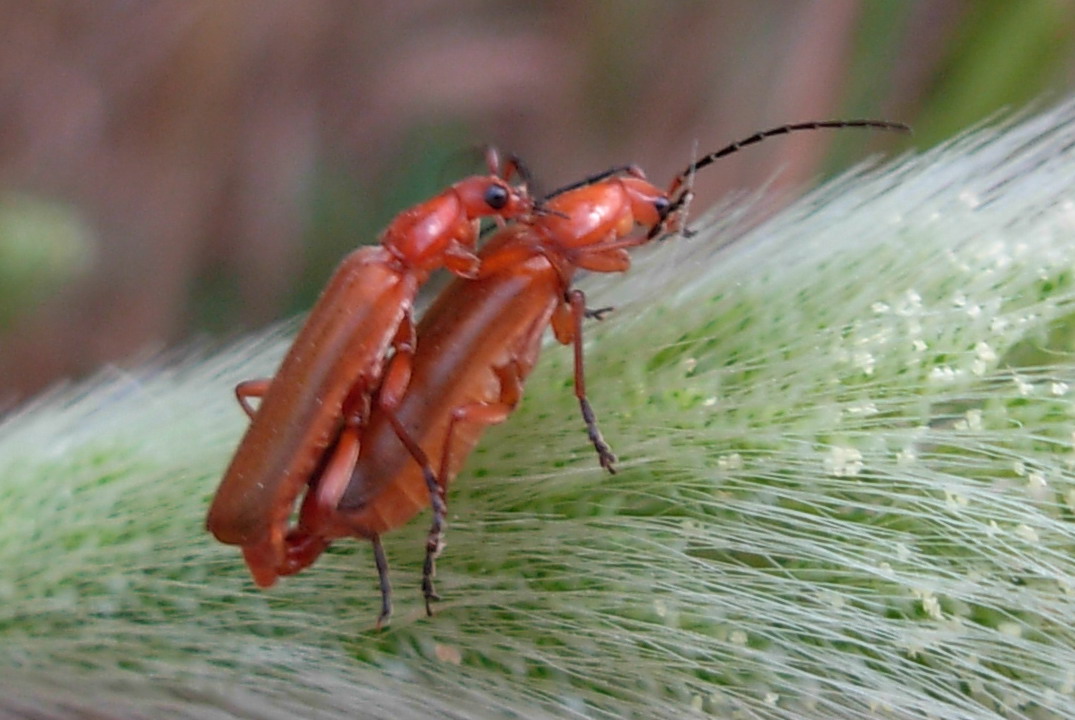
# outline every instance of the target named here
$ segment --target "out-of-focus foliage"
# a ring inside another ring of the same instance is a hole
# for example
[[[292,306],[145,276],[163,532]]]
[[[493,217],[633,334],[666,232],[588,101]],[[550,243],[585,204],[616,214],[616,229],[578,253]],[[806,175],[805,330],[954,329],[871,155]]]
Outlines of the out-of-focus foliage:
[[[34,305],[86,270],[92,258],[93,242],[87,224],[68,207],[26,196],[17,195],[0,198],[0,335],[6,330],[17,315],[33,309]]]
[[[465,158],[470,147],[490,142],[522,154],[546,189],[615,164],[638,161],[658,182],[684,165],[696,141],[702,151],[768,126],[815,118],[870,116],[913,122],[923,147],[996,111],[1072,85],[1072,0],[879,0],[875,2],[789,3],[784,0],[496,3],[489,0],[384,2],[331,0],[266,5],[255,0],[152,3],[0,0],[0,193],[22,192],[80,212],[98,239],[94,270],[50,290],[43,302],[7,304],[8,327],[0,335],[0,394],[29,392],[54,381],[202,331],[225,332],[256,326],[307,308],[338,258],[358,243],[371,242],[391,216],[481,165]],[[708,203],[730,189],[761,186],[779,169],[778,183],[792,187],[900,140],[852,135],[787,139],[727,160],[698,177],[699,196]]]

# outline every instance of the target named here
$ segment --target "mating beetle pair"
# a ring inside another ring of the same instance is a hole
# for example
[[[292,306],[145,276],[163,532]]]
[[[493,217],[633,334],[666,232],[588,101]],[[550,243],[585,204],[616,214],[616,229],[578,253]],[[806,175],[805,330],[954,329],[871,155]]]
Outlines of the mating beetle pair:
[[[822,128],[862,127],[906,131],[905,125],[873,120],[804,122],[763,131],[702,157],[676,176],[666,191],[652,185],[635,167],[618,167],[556,191],[540,202],[531,198],[525,185],[509,185],[511,174],[525,175],[514,160],[502,170],[494,155],[489,155],[490,175],[467,178],[436,197],[397,216],[381,237],[381,245],[352,252],[336,271],[273,378],[239,384],[235,393],[252,420],[212,502],[207,525],[221,542],[240,545],[256,583],[264,587],[311,564],[334,539],[351,535],[371,540],[383,595],[379,626],[391,613],[391,593],[381,535],[407,522],[429,503],[434,515],[427,539],[422,585],[428,613],[436,596],[432,579],[445,521],[447,485],[460,469],[486,426],[505,421],[517,404],[538,357],[545,328],[551,325],[558,342],[574,345],[574,387],[590,439],[604,468],[613,473],[615,457],[601,435],[585,391],[581,325],[587,311],[583,291],[571,287],[576,271],[621,272],[630,268],[629,250],[679,228],[692,174],[718,159],[771,136]],[[417,292],[433,270],[441,266],[458,275],[415,326],[411,311]],[[509,223],[474,253],[481,217]],[[289,526],[295,503],[305,491],[296,526]],[[247,404],[250,397],[262,398],[256,410]]]

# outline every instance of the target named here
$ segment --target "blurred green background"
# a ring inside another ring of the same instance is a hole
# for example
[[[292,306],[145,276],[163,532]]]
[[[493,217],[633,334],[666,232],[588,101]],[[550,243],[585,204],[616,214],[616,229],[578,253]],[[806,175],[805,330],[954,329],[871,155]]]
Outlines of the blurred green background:
[[[490,0],[381,2],[334,0],[268,4],[247,0],[147,3],[2,0],[0,58],[0,407],[57,381],[207,333],[232,335],[307,309],[340,255],[371,240],[394,214],[482,166],[474,149],[487,142],[522,155],[545,190],[614,164],[637,162],[659,183],[687,163],[696,143],[700,153],[763,128],[802,120],[867,116],[913,123],[915,147],[928,147],[1005,108],[1018,109],[1036,97],[1060,97],[1075,84],[1075,0],[897,0],[801,2],[766,0],[496,3]],[[908,147],[905,138],[850,132],[779,140],[729,159],[699,178],[699,209],[733,188],[757,187],[779,173],[776,185],[795,188],[877,150]]]

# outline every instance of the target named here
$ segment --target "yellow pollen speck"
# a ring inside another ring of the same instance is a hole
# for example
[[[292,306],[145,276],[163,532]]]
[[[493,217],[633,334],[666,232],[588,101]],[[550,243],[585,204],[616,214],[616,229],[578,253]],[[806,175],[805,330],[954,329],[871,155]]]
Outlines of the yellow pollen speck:
[[[983,341],[981,341],[976,344],[975,349],[976,355],[982,360],[986,362],[993,362],[997,359],[997,355],[994,349],[987,343]]]
[[[982,411],[977,409],[974,409],[966,411],[965,416],[967,428],[977,431],[982,429]]]
[[[954,381],[956,377],[956,372],[950,367],[946,365],[942,365],[933,368],[930,372],[929,379],[933,381],[946,383]]]
[[[1027,490],[1031,497],[1039,501],[1047,500],[1049,494],[1049,486],[1043,473],[1034,471],[1028,474]]]
[[[1016,638],[1021,637],[1023,631],[1022,626],[1014,622],[1006,621],[1007,622],[1002,622],[997,625],[997,630],[1002,634]]]
[[[872,375],[875,369],[876,359],[872,353],[865,351],[859,351],[854,354],[853,359],[854,365],[860,369],[865,375]]]
[[[932,591],[925,589],[912,589],[912,594],[920,600],[923,609],[928,615],[934,619],[939,620],[943,619],[943,615],[939,601]]]
[[[1033,528],[1025,524],[1019,524],[1017,528],[1018,535],[1031,542],[1039,542],[1039,537],[1037,531]]]
[[[743,457],[738,453],[729,453],[718,458],[718,467],[722,469],[741,469],[743,466]]]
[[[1075,669],[1069,669],[1065,674],[1064,681],[1058,690],[1065,695],[1070,695],[1075,693]]]
[[[854,447],[847,447],[833,446],[824,461],[826,471],[831,475],[837,477],[857,477],[863,468],[862,453]]]
[[[946,504],[950,510],[957,510],[968,505],[968,500],[964,495],[946,490],[945,493]]]

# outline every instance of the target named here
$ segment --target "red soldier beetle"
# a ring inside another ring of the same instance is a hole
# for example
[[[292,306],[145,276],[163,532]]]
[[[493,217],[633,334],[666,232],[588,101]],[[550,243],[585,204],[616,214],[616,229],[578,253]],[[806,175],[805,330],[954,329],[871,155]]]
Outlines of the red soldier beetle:
[[[542,202],[543,214],[505,228],[482,247],[477,278],[454,280],[423,316],[417,328],[418,346],[413,354],[396,354],[389,363],[386,378],[403,365],[410,382],[402,396],[383,386],[380,393],[393,393],[388,402],[377,402],[365,426],[347,425],[303,501],[297,527],[286,537],[287,561],[276,569],[280,575],[292,574],[311,564],[335,537],[356,536],[371,540],[383,598],[378,628],[391,614],[391,589],[380,535],[406,523],[429,503],[433,508],[433,521],[427,537],[422,586],[428,614],[437,597],[432,584],[435,560],[441,548],[446,509],[445,491],[487,426],[505,421],[520,400],[524,384],[536,362],[545,328],[551,325],[559,343],[574,345],[574,389],[589,436],[603,467],[613,473],[615,457],[601,435],[585,392],[582,334],[583,317],[604,311],[587,311],[583,291],[570,287],[577,269],[616,273],[630,268],[629,250],[679,228],[693,173],[718,159],[771,136],[819,128],[863,127],[907,131],[903,124],[866,120],[799,123],[763,131],[702,157],[676,176],[666,192],[652,186],[634,166],[617,167],[556,191]]]
[[[208,514],[207,527],[219,541],[240,546],[257,585],[271,586],[286,555],[284,538],[295,501],[317,470],[343,424],[361,425],[369,414],[373,392],[380,386],[382,398],[401,394],[408,381],[406,364],[397,362],[395,371],[382,379],[383,367],[390,350],[400,357],[415,352],[412,306],[419,289],[433,271],[443,266],[460,277],[476,277],[479,259],[474,253],[481,218],[492,216],[501,222],[529,215],[534,205],[525,188],[526,172],[513,157],[502,168],[494,150],[486,153],[491,175],[467,177],[435,197],[398,215],[381,234],[378,246],[360,248],[343,259],[315,305],[273,378],[239,383],[235,395],[251,421],[220,484]],[[518,189],[506,181],[514,172],[525,181]],[[256,410],[250,406],[249,398],[261,398]]]

